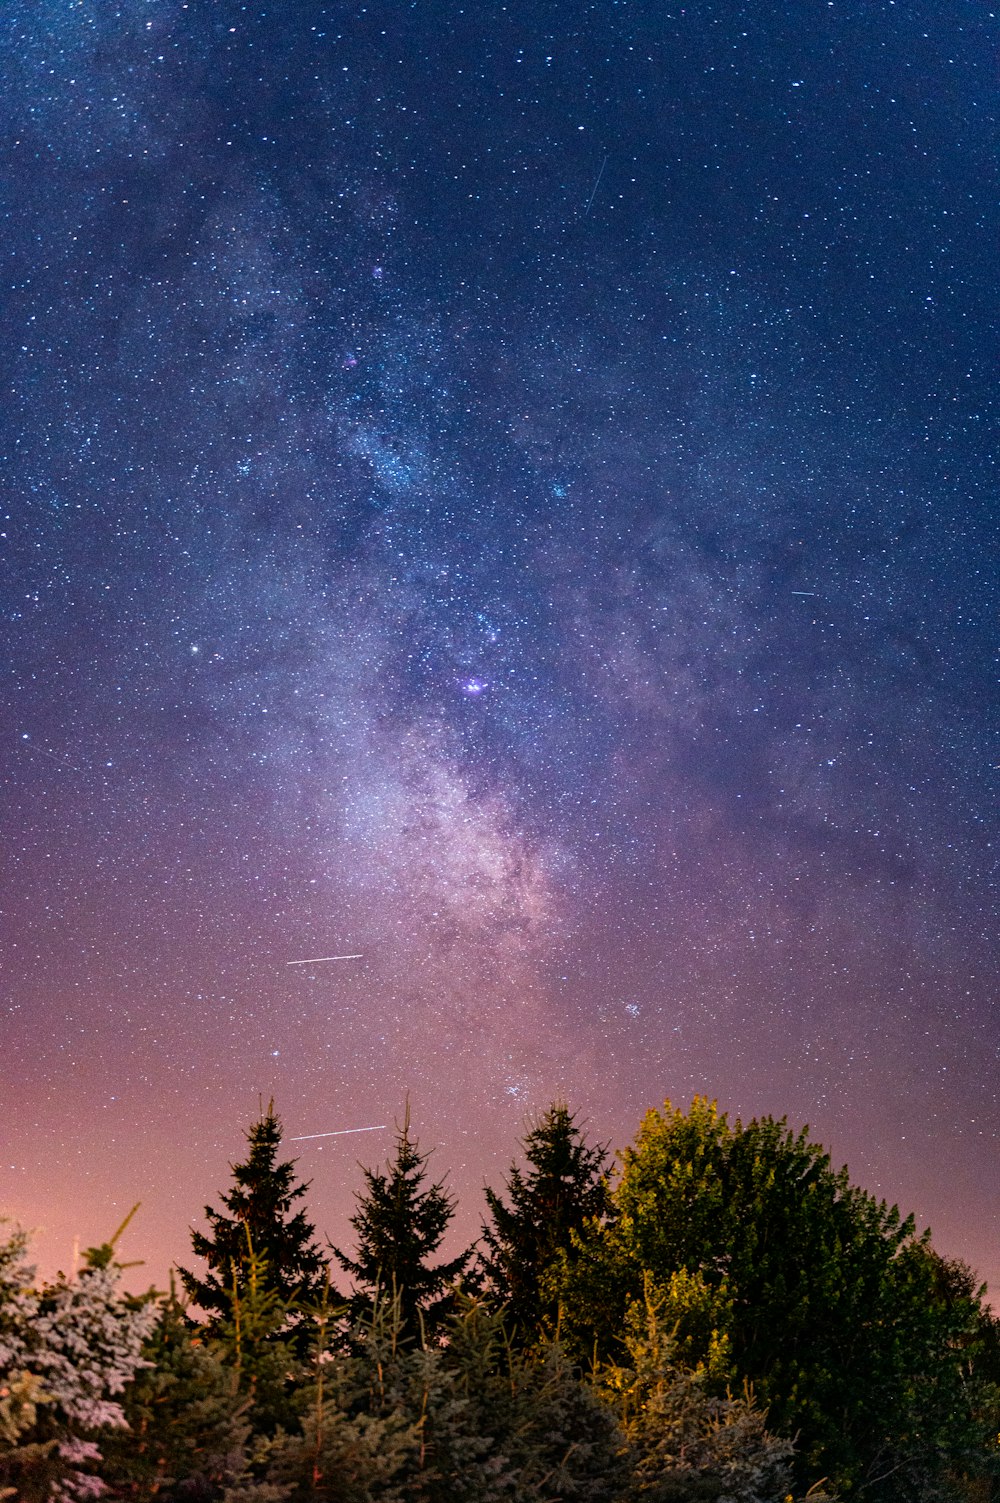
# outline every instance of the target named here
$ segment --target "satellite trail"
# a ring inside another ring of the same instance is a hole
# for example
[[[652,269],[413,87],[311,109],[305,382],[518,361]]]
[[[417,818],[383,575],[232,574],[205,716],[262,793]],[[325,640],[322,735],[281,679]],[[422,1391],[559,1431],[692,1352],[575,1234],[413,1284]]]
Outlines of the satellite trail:
[[[587,218],[595,198],[609,157],[605,154],[596,180],[585,210],[582,218]]]
[[[388,1124],[382,1124],[352,1129],[346,1129],[329,1132],[295,1136],[290,1138],[289,1141],[303,1141],[313,1139],[352,1134],[379,1130],[383,1130]]]
[[[294,966],[311,965],[336,961],[344,961],[364,958],[362,953],[355,954],[347,954],[313,958],[314,959],[295,960],[286,962],[286,966]]]

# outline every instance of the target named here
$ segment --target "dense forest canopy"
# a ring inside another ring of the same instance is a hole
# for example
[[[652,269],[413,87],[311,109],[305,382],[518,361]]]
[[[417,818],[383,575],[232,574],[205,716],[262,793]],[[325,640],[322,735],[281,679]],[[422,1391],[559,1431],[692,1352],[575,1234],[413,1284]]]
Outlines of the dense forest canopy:
[[[407,1110],[388,1163],[362,1172],[351,1252],[319,1244],[273,1102],[247,1130],[248,1154],[191,1242],[204,1271],[180,1270],[180,1288],[133,1297],[121,1293],[115,1238],[86,1252],[80,1273],[38,1286],[23,1232],[6,1226],[0,1245],[0,1496],[24,1501],[97,1498],[245,1503],[540,1500],[774,1503],[799,1497],[863,1497],[877,1503],[989,1503],[1000,1476],[1000,1329],[970,1268],[941,1255],[911,1219],[854,1184],[809,1135],[771,1117],[735,1122],[699,1097],[686,1109],[651,1110],[613,1168],[606,1146],[592,1144],[567,1104],[557,1101],[529,1127],[502,1189],[487,1188],[481,1243],[445,1260],[438,1251],[456,1207],[442,1180],[432,1180]]]

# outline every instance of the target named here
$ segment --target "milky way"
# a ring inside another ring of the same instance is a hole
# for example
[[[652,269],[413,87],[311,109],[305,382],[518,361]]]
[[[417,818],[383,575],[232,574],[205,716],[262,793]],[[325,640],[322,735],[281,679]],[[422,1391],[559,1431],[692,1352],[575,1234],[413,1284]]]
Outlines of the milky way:
[[[937,1243],[1000,1282],[993,769],[996,574],[991,455],[994,129],[986,66],[993,18],[974,5],[819,4],[429,5],[37,0],[8,4],[0,67],[5,139],[3,634],[2,1050],[6,1125],[0,1205],[43,1232],[42,1257],[65,1262],[74,1234],[96,1241],[140,1198],[135,1244],[156,1276],[187,1251],[187,1227],[240,1152],[241,1129],[271,1095],[294,1137],[393,1120],[409,1094],[416,1131],[462,1200],[459,1230],[470,1235],[530,1113],[566,1096],[598,1138],[624,1145],[647,1107],[705,1092],[733,1112],[775,1111],[810,1126],[862,1183],[931,1223]],[[341,1241],[358,1170],[389,1150],[390,1133],[307,1140],[299,1151],[316,1223]]]

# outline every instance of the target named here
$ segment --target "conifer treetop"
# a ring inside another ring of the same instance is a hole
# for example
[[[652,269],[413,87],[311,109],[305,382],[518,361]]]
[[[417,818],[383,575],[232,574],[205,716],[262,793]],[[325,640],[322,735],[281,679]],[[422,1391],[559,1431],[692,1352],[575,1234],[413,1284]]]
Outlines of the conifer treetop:
[[[295,1180],[295,1160],[277,1161],[282,1139],[282,1124],[272,1101],[245,1133],[250,1151],[245,1161],[231,1166],[233,1186],[219,1196],[227,1212],[204,1207],[210,1234],[192,1231],[192,1250],[209,1265],[204,1278],[182,1267],[177,1270],[190,1301],[217,1319],[225,1319],[230,1312],[234,1295],[246,1287],[252,1258],[258,1256],[266,1267],[269,1284],[280,1299],[288,1303],[312,1301],[321,1295],[326,1263],[313,1240],[315,1233],[303,1207],[297,1205],[310,1186]]]
[[[557,1256],[569,1252],[573,1235],[589,1220],[603,1217],[610,1208],[606,1169],[608,1149],[603,1145],[589,1143],[565,1101],[555,1101],[529,1129],[521,1143],[527,1167],[512,1164],[506,1184],[506,1199],[488,1187],[484,1190],[490,1219],[482,1228],[486,1251],[482,1264],[494,1294],[507,1305],[509,1320],[527,1340],[538,1334],[551,1310],[540,1292],[544,1273]]]
[[[353,1303],[357,1312],[370,1307],[379,1290],[399,1298],[402,1320],[412,1332],[421,1321],[426,1329],[437,1324],[451,1305],[451,1290],[465,1272],[475,1251],[471,1247],[452,1259],[436,1264],[431,1262],[454,1214],[455,1202],[441,1180],[426,1186],[428,1153],[422,1153],[410,1133],[410,1108],[407,1100],[402,1126],[397,1123],[395,1156],[386,1162],[385,1171],[362,1167],[366,1188],[357,1196],[358,1208],[351,1221],[357,1235],[357,1255],[352,1259],[337,1247],[331,1250],[359,1288]]]

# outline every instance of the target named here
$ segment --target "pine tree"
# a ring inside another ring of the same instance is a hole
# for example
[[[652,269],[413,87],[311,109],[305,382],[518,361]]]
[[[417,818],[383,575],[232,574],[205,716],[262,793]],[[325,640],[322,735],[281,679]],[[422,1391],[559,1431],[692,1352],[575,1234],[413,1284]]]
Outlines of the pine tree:
[[[610,1409],[593,1387],[570,1368],[555,1345],[527,1353],[511,1349],[499,1314],[471,1300],[448,1319],[440,1344],[419,1346],[405,1336],[397,1300],[377,1299],[372,1310],[354,1323],[346,1344],[331,1329],[329,1347],[319,1325],[310,1381],[300,1390],[301,1434],[280,1434],[260,1452],[267,1482],[285,1488],[294,1503],[546,1503],[612,1503],[622,1472],[622,1440]]]
[[[357,1234],[357,1256],[353,1260],[334,1247],[335,1256],[359,1287],[351,1304],[355,1315],[372,1309],[379,1291],[399,1299],[402,1323],[411,1336],[417,1336],[421,1322],[428,1331],[438,1324],[453,1304],[451,1289],[465,1274],[474,1253],[471,1247],[453,1259],[437,1264],[431,1263],[454,1213],[455,1203],[440,1181],[425,1187],[427,1155],[420,1152],[418,1143],[410,1138],[410,1116],[408,1102],[402,1127],[397,1127],[395,1158],[386,1164],[386,1172],[363,1169],[367,1189],[357,1196],[358,1211],[350,1220]]]
[[[295,1311],[322,1298],[326,1270],[321,1252],[313,1242],[314,1230],[302,1208],[293,1209],[309,1187],[295,1182],[294,1161],[277,1162],[283,1127],[272,1102],[245,1134],[251,1150],[245,1162],[232,1167],[234,1187],[220,1196],[229,1213],[204,1207],[211,1234],[192,1233],[192,1250],[209,1265],[203,1278],[183,1268],[178,1269],[186,1293],[193,1304],[209,1315],[209,1332],[215,1335],[232,1316],[234,1293],[241,1294],[249,1284],[253,1257],[265,1269],[269,1289],[292,1311],[291,1325],[295,1323]]]
[[[215,1497],[223,1486],[241,1478],[246,1470],[250,1399],[241,1391],[236,1370],[225,1362],[217,1343],[205,1341],[199,1329],[191,1325],[173,1287],[159,1309],[157,1324],[142,1350],[145,1363],[123,1395],[122,1403],[129,1430],[112,1432],[102,1446],[104,1461],[100,1473],[115,1497],[135,1503],[150,1503],[154,1499]]]
[[[339,1311],[322,1304],[313,1328],[314,1343],[302,1382],[297,1390],[298,1423],[262,1445],[257,1458],[257,1469],[285,1498],[325,1503],[412,1503],[422,1495],[413,1487],[421,1467],[423,1412],[407,1401],[406,1374],[416,1355],[402,1339],[398,1300],[376,1300],[372,1309],[352,1324],[345,1341]]]
[[[492,1225],[482,1227],[487,1251],[482,1263],[494,1296],[507,1306],[507,1318],[520,1340],[529,1342],[541,1333],[547,1317],[555,1316],[556,1302],[545,1297],[541,1285],[544,1274],[559,1252],[569,1253],[572,1234],[580,1230],[588,1219],[604,1217],[609,1205],[605,1167],[607,1159],[606,1147],[588,1145],[566,1104],[554,1102],[521,1142],[528,1167],[524,1172],[513,1163],[506,1188],[509,1205],[492,1189],[485,1190]]]
[[[114,1245],[132,1217],[128,1217],[112,1240],[84,1253],[85,1266],[73,1280],[60,1274],[52,1285],[35,1288],[34,1271],[26,1261],[26,1238],[18,1231],[0,1241],[0,1498],[14,1497],[18,1503],[39,1503],[101,1496],[102,1485],[94,1471],[102,1461],[101,1434],[127,1425],[119,1397],[139,1366],[141,1347],[155,1317],[149,1301],[123,1296],[117,1286],[122,1265],[114,1263]]]
[[[612,1412],[595,1389],[568,1361],[558,1342],[544,1339],[529,1349],[512,1345],[501,1314],[481,1303],[468,1300],[450,1321],[439,1353],[440,1376],[427,1404],[425,1484],[428,1503],[487,1503],[502,1499],[517,1503],[611,1503],[622,1479],[621,1438]]]
[[[250,1425],[255,1435],[270,1435],[296,1425],[294,1401],[295,1389],[302,1376],[302,1355],[311,1344],[316,1310],[302,1310],[293,1299],[282,1299],[269,1276],[266,1260],[250,1245],[242,1288],[237,1283],[234,1272],[229,1315],[220,1321],[210,1343],[231,1375],[234,1390],[247,1398]]]

